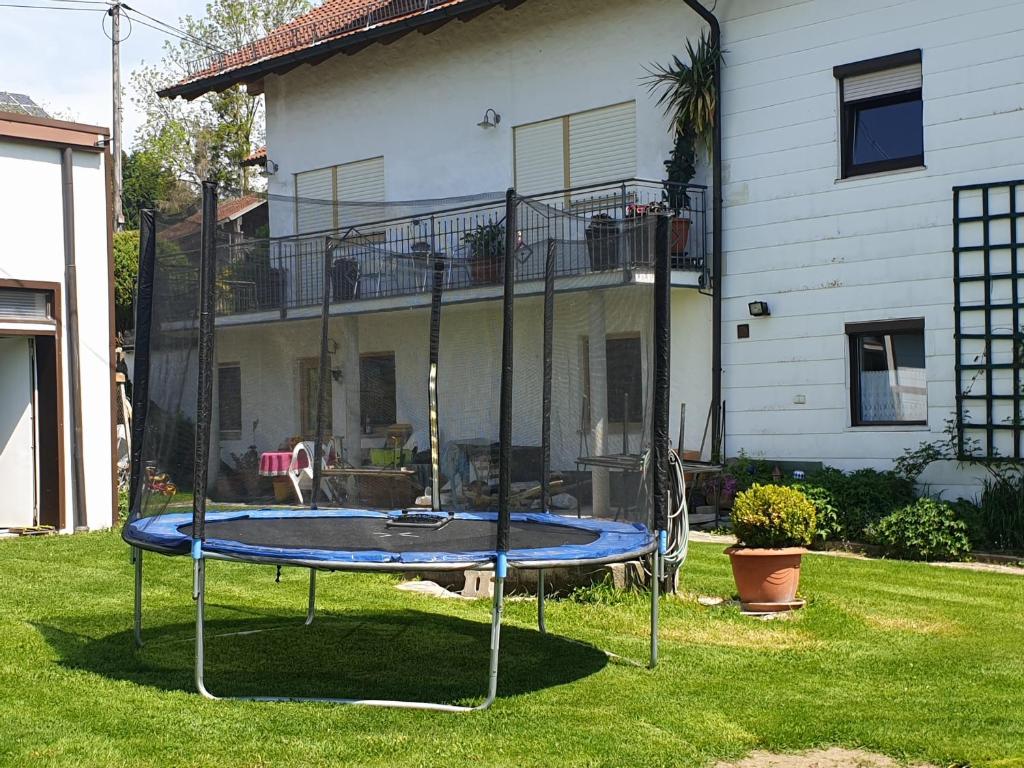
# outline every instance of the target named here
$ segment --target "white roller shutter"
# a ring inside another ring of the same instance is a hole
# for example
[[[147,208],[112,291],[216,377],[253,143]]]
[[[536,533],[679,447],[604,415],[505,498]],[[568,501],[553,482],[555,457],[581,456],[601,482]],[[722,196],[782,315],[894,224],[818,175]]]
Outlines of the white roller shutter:
[[[326,168],[310,171],[297,173],[295,177],[296,197],[296,226],[298,234],[302,234],[329,230],[335,227],[333,212],[334,188],[334,168]]]
[[[379,205],[351,205],[351,203],[379,203],[385,200],[385,191],[384,160],[382,156],[336,166],[337,178],[337,198],[341,213],[341,226],[346,227],[379,220],[384,217],[383,207]]]
[[[569,116],[569,158],[570,186],[575,187],[632,178],[636,175],[636,117],[635,102],[629,102]]]
[[[514,131],[515,157],[515,183],[517,191],[522,194],[535,194],[561,190],[568,185],[565,176],[564,117],[516,127]]]
[[[844,101],[849,102],[870,98],[874,98],[902,92],[920,89],[922,85],[922,70],[920,62],[908,65],[850,77],[843,79],[843,95]]]

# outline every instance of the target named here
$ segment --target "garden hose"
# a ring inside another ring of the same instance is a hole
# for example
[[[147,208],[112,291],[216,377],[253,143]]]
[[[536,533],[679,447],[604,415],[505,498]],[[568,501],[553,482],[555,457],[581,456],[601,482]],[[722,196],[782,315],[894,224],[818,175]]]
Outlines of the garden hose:
[[[684,564],[688,553],[689,533],[686,482],[681,456],[675,451],[669,450],[669,507],[667,527],[667,544],[664,556],[667,573],[672,574]]]

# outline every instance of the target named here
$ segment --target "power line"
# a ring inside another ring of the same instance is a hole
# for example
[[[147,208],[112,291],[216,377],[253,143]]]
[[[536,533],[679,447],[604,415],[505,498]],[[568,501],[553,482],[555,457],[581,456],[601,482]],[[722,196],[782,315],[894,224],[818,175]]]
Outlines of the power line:
[[[32,5],[13,3],[0,3],[0,7],[5,7],[27,9],[67,11],[74,11],[97,12],[106,13],[106,8],[93,8],[62,6]]]
[[[130,11],[139,15],[166,28],[170,32],[182,38],[203,46],[220,53],[224,53],[223,49],[221,49],[197,36],[180,28],[156,18],[126,4],[121,5],[126,11]],[[136,20],[145,25],[141,20]]]
[[[139,18],[129,16],[126,11],[125,16],[134,22],[166,35],[188,42],[201,45],[209,49],[218,53],[223,52],[207,43],[198,41],[190,38],[146,22]]]

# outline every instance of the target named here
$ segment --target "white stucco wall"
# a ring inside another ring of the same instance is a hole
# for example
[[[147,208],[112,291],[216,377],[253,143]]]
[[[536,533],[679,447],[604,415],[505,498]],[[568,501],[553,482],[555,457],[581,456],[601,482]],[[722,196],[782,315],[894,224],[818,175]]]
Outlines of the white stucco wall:
[[[686,37],[700,29],[693,15],[682,3],[651,0],[625,3],[602,0],[533,0],[511,11],[495,8],[466,23],[455,20],[430,35],[410,34],[391,46],[372,46],[354,56],[337,56],[315,67],[302,67],[266,80],[268,151],[279,170],[269,181],[269,193],[294,195],[293,173],[383,155],[386,197],[391,201],[503,191],[513,182],[513,126],[636,99],[638,177],[660,180],[670,144],[668,123],[642,81],[651,62],[668,62]],[[294,212],[285,204],[272,207],[272,230],[281,234],[292,231]],[[488,107],[502,115],[499,127],[487,131],[477,126]]]
[[[726,278],[724,285],[724,396],[728,404],[728,452],[827,462],[845,468],[886,465],[904,450],[939,435],[954,408],[952,186],[1024,177],[1024,48],[1024,3],[989,0],[966,4],[954,0],[845,2],[833,0],[794,3],[777,0],[732,0],[720,4],[726,57],[723,103]],[[832,66],[916,48],[922,48],[925,169],[839,181],[838,96]],[[928,427],[851,427],[846,322],[924,317],[928,395]],[[951,496],[973,493],[970,479],[947,467],[936,467],[922,479]],[[746,303],[757,298],[769,302],[771,318],[749,318]],[[736,339],[738,323],[750,323],[750,339]],[[804,395],[806,404],[793,404],[795,395]]]
[[[108,262],[108,222],[104,154],[75,151],[73,171],[81,378],[83,453],[85,468],[85,497],[88,528],[109,527],[113,514],[111,447],[111,377],[109,309],[112,301]],[[54,282],[61,285],[63,319],[66,324],[68,295],[64,279],[64,253],[60,149],[27,143],[0,140],[0,224],[5,234],[5,246],[0,252],[0,275],[1,279]],[[73,527],[70,379],[68,360],[68,335],[66,326],[61,328],[64,450],[65,477],[64,482],[65,530]]]

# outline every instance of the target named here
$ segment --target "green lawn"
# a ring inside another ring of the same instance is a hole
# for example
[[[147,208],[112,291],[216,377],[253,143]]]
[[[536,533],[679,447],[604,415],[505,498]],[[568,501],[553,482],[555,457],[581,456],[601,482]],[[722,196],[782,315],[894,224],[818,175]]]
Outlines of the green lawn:
[[[209,702],[193,693],[190,561],[146,555],[146,649],[135,652],[131,640],[132,573],[126,546],[111,532],[76,536],[0,541],[0,763],[21,766],[545,765],[692,766],[740,756],[753,749],[792,751],[827,745],[862,747],[907,761],[1024,767],[1024,577],[943,569],[920,564],[806,557],[802,589],[809,606],[790,621],[760,622],[743,617],[732,607],[702,608],[695,595],[732,595],[730,568],[718,545],[694,545],[683,579],[684,595],[663,602],[662,663],[654,672],[609,659],[598,648],[643,660],[647,642],[646,602],[636,597],[590,602],[550,601],[547,627],[580,643],[535,632],[533,601],[511,601],[507,606],[498,700],[490,712],[458,715],[316,705]],[[210,633],[249,627],[278,627],[270,633],[209,639],[207,683],[215,693],[298,693],[477,700],[485,685],[489,601],[447,601],[398,591],[389,577],[339,574],[320,576],[320,616],[311,628],[301,627],[307,581],[304,572],[287,571],[276,585],[272,568],[210,563],[207,571]]]

